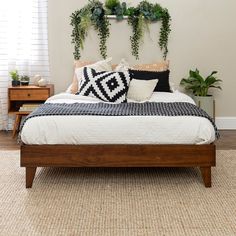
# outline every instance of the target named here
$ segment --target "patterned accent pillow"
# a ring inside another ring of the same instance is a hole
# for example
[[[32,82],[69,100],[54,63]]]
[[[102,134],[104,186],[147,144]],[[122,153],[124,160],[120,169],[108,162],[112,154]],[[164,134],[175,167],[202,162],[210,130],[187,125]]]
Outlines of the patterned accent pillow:
[[[158,82],[154,90],[154,91],[158,92],[171,92],[169,81],[169,75],[170,71],[169,70],[161,72],[148,71],[130,70],[129,70],[131,81],[132,79],[143,80],[149,80],[158,79]]]
[[[74,61],[74,74],[72,83],[68,89],[67,90],[68,93],[76,94],[74,93],[78,92],[79,88],[78,86],[80,81],[82,78],[82,77],[83,68],[86,66],[93,68],[97,70],[104,71],[108,71],[112,70],[112,66],[111,63],[112,59],[111,57],[97,62],[88,61],[84,61],[78,60]]]
[[[78,94],[85,96],[94,97],[107,102],[119,103],[123,103],[126,102],[127,91],[128,91],[130,79],[129,72],[112,72],[114,71],[109,72],[105,71],[99,72],[91,68],[85,67],[83,71],[83,75],[82,79],[80,83],[80,88]]]
[[[74,71],[74,75],[73,78],[72,83],[68,89],[67,88],[67,92],[74,94],[77,92],[78,92],[78,81],[77,76],[75,72],[75,70]],[[75,69],[79,68],[84,67],[95,63],[93,62],[87,61],[83,61],[78,60],[74,61],[74,68]]]

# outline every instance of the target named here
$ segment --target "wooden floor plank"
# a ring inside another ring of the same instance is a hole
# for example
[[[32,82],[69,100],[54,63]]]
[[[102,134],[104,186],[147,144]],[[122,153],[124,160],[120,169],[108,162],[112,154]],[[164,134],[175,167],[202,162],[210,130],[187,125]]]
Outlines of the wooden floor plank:
[[[216,143],[216,146],[218,150],[225,150],[236,149],[236,130],[221,130],[220,133],[221,137],[220,138]]]
[[[12,136],[12,132],[8,131],[0,131],[0,150],[19,150],[21,145],[17,144],[17,138],[13,139]]]

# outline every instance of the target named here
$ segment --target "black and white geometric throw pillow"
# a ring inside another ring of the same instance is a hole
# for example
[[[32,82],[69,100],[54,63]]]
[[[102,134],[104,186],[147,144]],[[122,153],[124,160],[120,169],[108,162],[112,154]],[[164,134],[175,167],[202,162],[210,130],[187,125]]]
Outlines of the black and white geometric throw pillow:
[[[94,97],[107,102],[119,103],[123,103],[126,102],[127,91],[128,91],[130,79],[129,72],[112,72],[114,71],[110,72],[105,71],[99,72],[91,68],[85,67],[83,71],[83,76],[79,86],[80,88],[77,94],[79,94],[85,96]]]

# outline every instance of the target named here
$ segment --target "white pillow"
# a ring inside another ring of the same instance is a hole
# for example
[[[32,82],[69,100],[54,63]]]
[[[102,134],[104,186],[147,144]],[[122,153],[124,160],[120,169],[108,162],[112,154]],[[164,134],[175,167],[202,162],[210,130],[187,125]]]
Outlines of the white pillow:
[[[72,91],[71,93],[72,85],[71,83],[67,89],[66,89],[65,93],[70,93],[71,95]]]
[[[120,63],[117,65],[114,71],[119,72],[123,72],[129,70],[130,67],[128,62],[123,58],[124,59],[121,59]]]
[[[112,71],[112,66],[111,61],[112,63],[112,57],[106,59],[105,60],[99,61],[93,64],[89,65],[88,65],[85,67],[91,68],[97,71]],[[79,87],[81,80],[83,76],[83,73],[84,67],[80,67],[80,68],[75,69],[75,73],[77,78],[78,83],[78,87]]]
[[[127,92],[127,97],[129,100],[140,101],[138,102],[142,101],[149,100],[151,97],[156,86],[158,82],[158,79],[148,80],[142,80],[132,79],[130,83],[128,93]]]

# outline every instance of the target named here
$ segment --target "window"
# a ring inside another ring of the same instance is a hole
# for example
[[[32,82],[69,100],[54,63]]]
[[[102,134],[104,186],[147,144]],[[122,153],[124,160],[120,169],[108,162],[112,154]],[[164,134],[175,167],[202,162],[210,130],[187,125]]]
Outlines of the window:
[[[49,81],[50,77],[49,68],[48,45],[47,20],[47,7],[48,3],[47,0],[0,0],[0,110],[0,129],[8,129],[12,125],[8,123],[7,93],[8,87],[11,83],[9,73],[11,70],[18,69],[20,76],[25,74],[32,77],[38,73]]]

